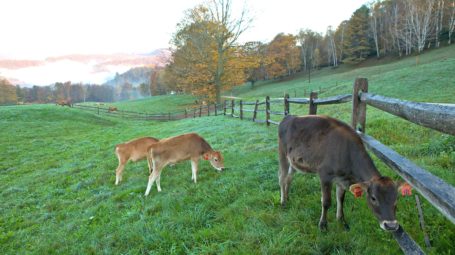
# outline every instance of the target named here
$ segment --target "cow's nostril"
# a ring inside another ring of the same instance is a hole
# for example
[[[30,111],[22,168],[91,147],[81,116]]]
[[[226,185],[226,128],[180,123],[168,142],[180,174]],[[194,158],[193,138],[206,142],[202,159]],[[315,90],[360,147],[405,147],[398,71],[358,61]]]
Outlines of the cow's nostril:
[[[395,222],[385,222],[384,225],[387,230],[391,230],[393,231],[398,229],[398,224]]]

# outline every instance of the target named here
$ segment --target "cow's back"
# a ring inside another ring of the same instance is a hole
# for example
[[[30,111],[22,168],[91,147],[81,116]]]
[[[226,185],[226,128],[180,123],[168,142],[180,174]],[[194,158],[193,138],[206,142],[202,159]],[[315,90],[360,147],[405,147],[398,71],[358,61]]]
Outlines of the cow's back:
[[[160,140],[160,142],[152,146],[153,157],[157,156],[166,159],[175,159],[176,162],[200,156],[206,152],[211,150],[210,146],[202,137],[195,133],[189,133],[164,139]]]
[[[150,146],[158,142],[159,140],[155,138],[151,137],[144,137],[132,140],[131,140],[125,143],[119,144],[116,146],[116,150],[123,154],[128,158],[133,161],[137,161],[143,159],[147,156],[147,151]]]
[[[279,129],[280,150],[283,150],[291,164],[296,168],[305,171],[317,171],[322,167],[330,167],[335,172],[347,170],[351,164],[352,154],[364,151],[362,142],[352,129],[346,124],[336,119],[325,116],[311,115],[303,117],[287,116],[281,123]]]

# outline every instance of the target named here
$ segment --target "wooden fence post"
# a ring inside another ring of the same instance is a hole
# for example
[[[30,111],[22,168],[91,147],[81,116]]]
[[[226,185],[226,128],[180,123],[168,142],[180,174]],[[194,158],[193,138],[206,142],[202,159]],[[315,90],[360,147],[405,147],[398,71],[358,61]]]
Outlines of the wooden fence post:
[[[188,116],[188,113],[186,108],[185,110],[185,118],[189,117]]]
[[[224,100],[223,107],[223,115],[226,115],[226,106],[227,108],[226,100]]]
[[[199,117],[203,116],[202,115],[202,104],[199,108]]]
[[[311,92],[310,95],[309,112],[310,115],[316,115],[317,113],[317,106],[318,105],[314,104],[314,99],[317,99],[318,97],[318,93],[316,92]]]
[[[241,99],[239,103],[240,111],[240,118],[242,121],[243,117],[243,103]]]
[[[270,97],[268,96],[266,96],[266,122],[267,126],[270,126],[270,121],[269,123],[270,117]]]
[[[290,112],[289,103],[288,98],[289,100],[289,94],[286,93],[284,99],[284,115],[288,115]]]
[[[365,78],[357,78],[354,83],[352,99],[353,104],[352,113],[352,120],[351,124],[352,126],[355,130],[359,130],[364,133],[365,133],[366,111],[366,103],[361,101],[360,99],[359,92],[368,92],[368,80]],[[360,128],[358,128],[358,125],[360,125]]]
[[[215,109],[214,107],[215,115],[216,117],[217,115],[217,103],[215,103],[214,105]]]
[[[210,116],[210,104],[208,104],[207,107],[207,116]]]
[[[99,111],[99,106],[97,106],[97,114],[99,115],[100,114]]]
[[[234,112],[235,102],[232,98],[231,103],[231,116],[234,117]]]
[[[196,108],[194,108],[193,118],[196,118]]]
[[[255,121],[257,117],[258,104],[258,100],[256,100],[255,106],[253,114],[253,121]]]

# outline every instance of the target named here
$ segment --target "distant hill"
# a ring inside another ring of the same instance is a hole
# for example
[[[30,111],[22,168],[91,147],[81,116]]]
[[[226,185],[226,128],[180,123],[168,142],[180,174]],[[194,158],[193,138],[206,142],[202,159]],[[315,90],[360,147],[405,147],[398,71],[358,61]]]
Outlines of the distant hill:
[[[150,68],[162,68],[168,63],[172,53],[167,49],[158,49],[149,53],[137,54],[128,54],[124,53],[114,54],[76,54],[52,57],[40,60],[2,59],[0,59],[0,74],[10,81],[13,84],[20,84],[21,86],[44,85],[54,84],[56,82],[62,82],[69,81],[87,83],[95,83],[100,84],[105,82],[112,78],[116,79],[115,72],[123,72],[131,68],[146,66]],[[135,80],[134,84],[138,83]]]
[[[144,83],[149,84],[151,75],[154,71],[154,69],[150,67],[135,67],[130,69],[126,72],[121,74],[116,73],[115,77],[113,79],[106,82],[105,85],[116,86],[120,86],[125,83],[129,83],[133,85],[134,87],[138,86],[142,83]]]

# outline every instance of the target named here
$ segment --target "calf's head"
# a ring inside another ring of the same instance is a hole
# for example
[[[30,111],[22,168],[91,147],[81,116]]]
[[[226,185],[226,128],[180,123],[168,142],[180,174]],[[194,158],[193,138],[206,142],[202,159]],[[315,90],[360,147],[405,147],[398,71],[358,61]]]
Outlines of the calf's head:
[[[382,229],[389,231],[395,231],[400,227],[396,219],[396,206],[398,194],[398,190],[403,195],[411,195],[411,189],[410,185],[404,182],[400,182],[396,183],[388,177],[378,177],[366,182],[358,183],[351,185],[350,188],[351,193],[353,193],[355,197],[361,197],[364,192],[366,195],[367,203],[369,207],[378,220]]]
[[[224,168],[224,160],[220,152],[218,151],[212,151],[204,154],[203,157],[205,160],[209,160],[212,166],[216,169],[220,171],[222,171]]]

